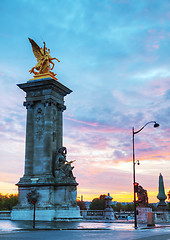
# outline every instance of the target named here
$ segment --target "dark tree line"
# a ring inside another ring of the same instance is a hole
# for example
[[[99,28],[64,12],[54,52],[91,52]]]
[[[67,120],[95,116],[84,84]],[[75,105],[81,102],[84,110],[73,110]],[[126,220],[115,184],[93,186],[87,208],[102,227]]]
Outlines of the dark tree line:
[[[4,195],[0,193],[0,211],[7,210],[12,210],[13,207],[17,204],[18,200],[18,195],[16,194],[8,194]]]
[[[106,195],[100,195],[100,197],[98,198],[94,198],[91,203],[89,207],[90,210],[104,210],[105,208],[105,199]]]
[[[77,204],[80,208],[80,210],[87,210],[87,208],[84,201],[77,201]]]
[[[13,207],[17,204],[18,200],[18,195],[16,194],[6,194],[4,195],[0,193],[0,211],[7,210],[12,210]],[[105,200],[106,195],[100,195],[99,198],[94,198],[91,203],[89,209],[92,210],[104,210],[105,208]],[[133,203],[129,203],[125,205],[120,203],[115,204],[117,205],[112,205],[112,207],[115,212],[126,211],[134,211],[134,205]],[[86,202],[81,201],[77,201],[77,205],[79,206],[81,210],[87,210],[85,203]],[[150,204],[149,203],[149,207],[151,207],[153,211],[156,211],[157,209],[154,205]],[[167,210],[170,211],[170,201],[167,205]],[[168,198],[169,201],[170,199],[170,190],[167,194]]]
[[[105,208],[105,199],[106,195],[100,195],[100,197],[98,198],[94,198],[91,203],[89,208],[91,209],[89,210],[104,210]],[[133,211],[134,209],[134,205],[135,204],[131,203],[125,205],[120,203],[115,204],[117,205],[112,205],[112,207],[115,212],[126,211]]]
[[[98,198],[94,198],[91,203],[89,208],[91,209],[89,210],[104,210],[105,208],[105,199],[106,195],[100,195],[100,197]],[[115,212],[121,212],[119,211],[128,212],[134,211],[134,203],[123,204],[118,202],[114,205],[112,205],[112,207]],[[156,211],[156,207],[152,204],[149,204],[149,207],[151,207],[153,211]],[[170,197],[170,194],[169,195]],[[170,204],[169,205],[170,207]]]

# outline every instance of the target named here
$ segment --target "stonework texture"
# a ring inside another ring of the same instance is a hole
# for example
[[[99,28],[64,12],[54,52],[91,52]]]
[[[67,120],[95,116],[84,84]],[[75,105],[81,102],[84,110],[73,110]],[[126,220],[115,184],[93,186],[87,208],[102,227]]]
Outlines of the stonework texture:
[[[38,192],[39,198],[36,204],[36,218],[39,220],[46,221],[61,220],[63,215],[63,220],[67,218],[71,220],[80,219],[80,211],[76,204],[77,186],[78,185],[73,174],[69,175],[64,175],[61,179],[60,168],[57,176],[55,167],[58,153],[58,149],[62,147],[63,141],[63,112],[66,108],[64,104],[64,97],[72,91],[57,81],[51,78],[48,79],[42,79],[33,81],[29,81],[26,83],[18,84],[19,88],[26,92],[26,101],[23,103],[27,110],[26,136],[25,157],[25,170],[24,175],[17,184],[19,193],[19,201],[17,206],[13,210],[11,215],[13,220],[32,220],[32,206],[28,203],[27,196],[30,191],[34,189]]]

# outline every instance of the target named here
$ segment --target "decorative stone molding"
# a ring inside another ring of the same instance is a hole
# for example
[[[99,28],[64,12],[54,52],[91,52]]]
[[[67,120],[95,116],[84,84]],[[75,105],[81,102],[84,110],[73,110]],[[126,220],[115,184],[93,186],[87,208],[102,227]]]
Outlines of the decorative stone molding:
[[[57,114],[56,109],[53,109],[52,115],[53,127],[53,142],[56,140],[57,134],[56,135],[57,129]]]
[[[66,111],[66,106],[61,104],[57,103],[57,107],[58,111],[62,111],[62,113],[65,109]]]
[[[34,117],[35,119],[35,135],[38,140],[41,140],[41,138],[43,134],[44,128],[44,114],[42,108],[39,107],[35,113]]]
[[[45,107],[51,106],[55,106],[57,104],[55,100],[49,99],[45,100],[40,101],[44,104]]]
[[[32,101],[27,101],[23,103],[23,107],[24,105],[26,108],[27,109],[32,109],[34,105],[34,102]]]
[[[39,91],[30,91],[27,93],[27,97],[37,97],[42,96],[42,90],[37,90]]]

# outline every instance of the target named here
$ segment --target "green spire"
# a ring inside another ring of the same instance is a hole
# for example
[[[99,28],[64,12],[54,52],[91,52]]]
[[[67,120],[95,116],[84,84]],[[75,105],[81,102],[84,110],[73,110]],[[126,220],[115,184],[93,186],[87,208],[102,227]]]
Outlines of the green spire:
[[[160,201],[158,205],[166,205],[165,200],[167,199],[167,195],[166,197],[164,187],[163,177],[161,173],[160,172],[159,181],[159,192],[157,196],[157,197]]]

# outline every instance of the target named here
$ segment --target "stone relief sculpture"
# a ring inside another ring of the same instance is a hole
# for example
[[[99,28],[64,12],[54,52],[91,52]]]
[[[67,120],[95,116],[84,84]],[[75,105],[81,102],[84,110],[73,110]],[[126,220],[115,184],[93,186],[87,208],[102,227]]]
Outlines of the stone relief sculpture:
[[[57,110],[53,109],[53,115],[52,116],[54,125],[53,123],[53,141],[57,140],[56,139],[57,125],[57,116],[56,111]]]
[[[56,158],[55,167],[55,177],[59,179],[66,180],[66,182],[68,178],[71,179],[75,180],[75,177],[73,175],[72,169],[75,168],[71,166],[71,163],[75,162],[73,161],[68,162],[66,159],[67,149],[66,147],[62,147],[58,149],[58,153]]]
[[[44,114],[42,109],[40,108],[38,108],[35,114],[35,135],[38,140],[40,140],[43,134],[44,128]]]
[[[57,75],[52,72],[49,70],[53,70],[54,66],[53,60],[58,60],[56,61],[61,62],[56,58],[52,58],[50,55],[50,49],[47,49],[45,45],[45,42],[42,43],[44,43],[44,47],[42,48],[39,47],[35,41],[29,38],[28,38],[32,46],[33,51],[34,55],[35,56],[37,60],[37,64],[28,72],[33,73],[36,75],[40,74],[49,73],[54,76]],[[52,64],[52,67],[49,65]],[[37,72],[35,71],[36,69],[37,71]]]

